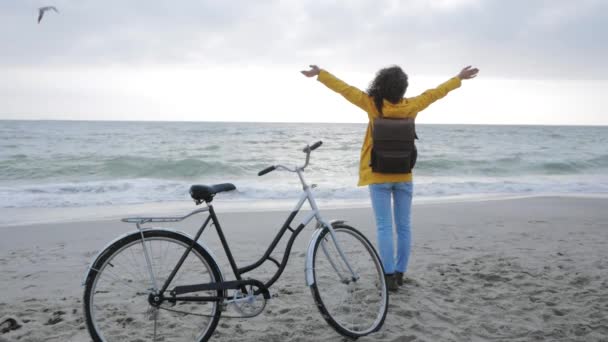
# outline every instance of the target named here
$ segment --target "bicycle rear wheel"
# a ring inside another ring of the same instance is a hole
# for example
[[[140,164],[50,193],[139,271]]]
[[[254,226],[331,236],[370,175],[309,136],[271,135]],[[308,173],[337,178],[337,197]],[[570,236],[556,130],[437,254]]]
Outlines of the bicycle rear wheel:
[[[367,335],[380,329],[384,322],[388,307],[388,291],[381,262],[372,244],[357,230],[347,225],[337,224],[332,227],[338,244],[358,278],[354,279],[343,259],[339,253],[328,229],[324,229],[317,240],[313,251],[313,271],[314,283],[311,287],[313,297],[322,315],[329,324],[342,335],[355,338]]]
[[[178,302],[173,304],[166,300],[158,306],[151,305],[150,297],[156,295],[142,244],[141,236],[138,232],[119,240],[106,249],[94,263],[85,287],[84,300],[87,327],[94,341],[206,341],[214,331],[220,317],[221,311],[217,302]],[[143,232],[157,287],[161,287],[177,264],[180,258],[193,241],[185,236],[168,230],[151,230]],[[169,290],[178,285],[188,285],[222,281],[217,264],[200,245],[195,244],[193,248],[170,284]],[[222,291],[195,292],[192,296],[222,296]]]

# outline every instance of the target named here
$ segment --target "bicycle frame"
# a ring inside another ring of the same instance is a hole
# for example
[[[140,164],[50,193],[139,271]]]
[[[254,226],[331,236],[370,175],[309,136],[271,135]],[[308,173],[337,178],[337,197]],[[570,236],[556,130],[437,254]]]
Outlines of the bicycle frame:
[[[351,279],[355,280],[359,278],[350,265],[338,243],[331,225],[322,218],[311,189],[303,177],[304,168],[309,164],[310,149],[306,157],[306,162],[304,166],[290,169],[281,165],[276,166],[277,169],[283,169],[297,173],[303,187],[303,191],[296,205],[261,258],[252,264],[239,268],[235,261],[227,241],[224,235],[218,218],[212,204],[206,203],[207,207],[196,210],[185,216],[181,217],[148,218],[142,217],[125,219],[122,221],[136,224],[141,233],[142,242],[146,242],[140,224],[158,222],[175,222],[180,221],[197,213],[208,212],[209,214],[193,239],[193,245],[187,248],[170,275],[160,289],[153,274],[151,262],[148,256],[147,245],[143,243],[147,266],[151,277],[152,287],[155,293],[162,296],[167,290],[171,282],[196,243],[210,222],[214,225],[237,282],[225,282],[230,284],[229,288],[237,288],[246,282],[263,288],[257,290],[255,294],[263,293],[267,297],[269,289],[282,274],[287,264],[293,243],[299,234],[313,219],[317,219],[317,228],[329,228],[330,235],[341,257],[351,274]],[[254,280],[248,281],[243,281],[242,276],[264,264],[267,261],[272,261],[278,268],[274,275],[265,284]],[[171,293],[173,295],[205,290],[220,289],[217,285],[211,284],[177,286]],[[281,262],[270,256],[288,229],[292,234],[287,243]],[[311,211],[299,224],[294,230],[291,225],[296,216],[306,201],[310,204]],[[196,301],[196,297],[183,297],[176,299]],[[222,298],[212,298],[205,297],[205,299],[219,300]],[[343,275],[338,272],[339,276],[344,279]]]

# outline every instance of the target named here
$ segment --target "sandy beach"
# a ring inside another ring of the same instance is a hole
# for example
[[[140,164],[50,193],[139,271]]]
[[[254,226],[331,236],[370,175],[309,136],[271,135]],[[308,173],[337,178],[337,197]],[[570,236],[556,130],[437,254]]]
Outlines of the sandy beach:
[[[381,331],[358,340],[399,342],[412,341],[608,341],[608,199],[573,197],[538,197],[532,198],[428,204],[415,204],[413,211],[413,246],[409,276],[411,280],[390,297],[389,313]],[[99,250],[117,236],[135,228],[113,218],[104,220],[0,227],[0,323],[13,318],[19,329],[3,323],[0,341],[90,341],[83,320],[81,281],[88,264]],[[304,255],[313,227],[309,227],[296,241],[285,273],[271,289],[272,298],[261,315],[248,319],[221,319],[212,341],[345,341],[321,317],[304,282]],[[287,211],[224,212],[218,204],[217,211],[238,264],[244,265],[258,259],[287,215]],[[371,208],[324,210],[327,219],[342,219],[361,230],[376,243]],[[214,231],[209,229],[202,238],[219,259],[225,275],[229,274],[227,262]],[[195,216],[182,223],[169,225],[193,236],[202,218]],[[253,275],[265,279],[263,270]]]

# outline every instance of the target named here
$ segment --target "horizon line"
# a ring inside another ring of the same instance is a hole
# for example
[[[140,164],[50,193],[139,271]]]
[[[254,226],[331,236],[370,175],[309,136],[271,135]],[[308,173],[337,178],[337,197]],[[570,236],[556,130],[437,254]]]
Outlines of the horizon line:
[[[37,122],[111,122],[122,123],[139,123],[143,122],[150,123],[224,123],[228,124],[233,123],[247,123],[270,124],[355,124],[365,125],[365,122],[324,122],[302,121],[230,121],[208,120],[128,120],[123,120],[85,119],[8,119],[0,118],[0,121],[14,121]],[[417,123],[417,125],[428,125],[481,126],[543,126],[554,127],[558,126],[565,127],[608,127],[608,124],[562,124],[558,123],[552,124],[511,123]]]

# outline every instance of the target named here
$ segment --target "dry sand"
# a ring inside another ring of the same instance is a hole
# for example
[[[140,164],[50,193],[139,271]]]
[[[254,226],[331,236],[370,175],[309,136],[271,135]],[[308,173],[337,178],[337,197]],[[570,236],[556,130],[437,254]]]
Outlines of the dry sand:
[[[608,199],[540,197],[521,199],[415,205],[413,211],[413,246],[409,276],[413,280],[390,297],[389,313],[382,331],[358,340],[361,341],[608,341]],[[98,250],[120,234],[130,231],[132,227],[115,219],[107,221],[59,223],[0,227],[0,341],[90,341],[83,322],[81,281],[86,267]],[[304,282],[304,256],[312,227],[303,232],[295,244],[285,273],[271,289],[273,296],[262,315],[248,319],[221,319],[212,341],[345,341],[321,317]],[[287,215],[285,211],[277,212],[223,213],[219,204],[216,209],[238,264],[242,266],[258,259]],[[375,241],[371,208],[324,210],[324,217],[345,219]],[[210,229],[202,237],[219,259],[225,275],[229,274],[227,263],[214,232]],[[193,235],[201,218],[194,217],[183,223],[170,225]],[[257,273],[257,278],[267,279],[271,266]]]

